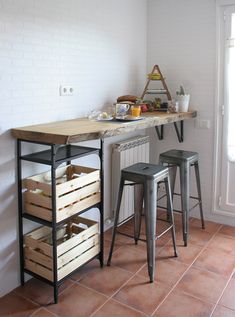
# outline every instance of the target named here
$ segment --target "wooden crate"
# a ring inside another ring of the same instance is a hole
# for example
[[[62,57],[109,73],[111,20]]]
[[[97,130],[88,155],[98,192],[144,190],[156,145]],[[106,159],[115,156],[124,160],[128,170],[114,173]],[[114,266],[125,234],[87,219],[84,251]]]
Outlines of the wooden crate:
[[[64,166],[56,170],[56,211],[57,223],[73,215],[78,212],[90,207],[95,204],[100,202],[100,171],[96,169],[80,166],[71,165],[67,166]],[[52,221],[52,201],[51,197],[52,193],[51,178],[51,173],[50,171],[27,178],[23,180],[23,187],[27,189],[24,195],[24,203],[25,211],[28,213],[48,221]]]
[[[99,243],[99,227],[97,222],[81,217],[76,217],[62,227],[57,232],[57,259],[58,281],[66,276],[98,254],[100,250]],[[53,253],[51,228],[43,226],[25,235],[24,238],[25,268],[33,272],[50,281],[53,281]]]

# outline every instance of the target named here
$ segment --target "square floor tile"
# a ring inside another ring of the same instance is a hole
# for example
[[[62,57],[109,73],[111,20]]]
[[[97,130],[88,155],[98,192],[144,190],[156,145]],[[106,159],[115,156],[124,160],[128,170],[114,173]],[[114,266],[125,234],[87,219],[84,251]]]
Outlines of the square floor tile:
[[[230,309],[235,310],[235,279],[232,278],[227,286],[219,303],[221,305],[225,306]]]
[[[123,303],[132,307],[137,310],[149,315],[152,314],[157,307],[163,300],[167,295],[171,289],[169,287],[161,283],[150,283],[148,279],[139,276],[135,276],[113,297],[117,300]]]
[[[192,243],[199,246],[203,247],[204,246],[210,241],[213,236],[213,233],[210,233],[202,229],[194,228],[195,227],[190,227],[189,232],[188,243]],[[182,232],[178,232],[176,236],[178,246],[179,245],[184,245],[183,239]]]
[[[157,282],[161,282],[167,285],[172,286],[176,284],[176,283],[182,276],[189,266],[185,264],[178,261],[175,261],[171,259],[163,259],[159,258],[156,260],[155,277],[155,281]],[[148,272],[147,263],[141,270],[141,271],[137,274],[148,278]]]
[[[51,305],[46,308],[53,313],[62,317],[88,317],[100,307],[107,299],[107,297],[103,295],[75,283],[75,284],[63,292],[63,294],[59,296],[58,304]]]
[[[47,305],[54,302],[54,298],[53,287],[37,279],[33,278],[26,282],[24,286],[21,286],[15,289],[15,292],[19,295],[31,300],[32,301],[40,305]],[[74,282],[67,278],[59,288],[59,294],[64,291],[67,287],[70,287],[73,283]]]
[[[218,305],[212,315],[212,317],[235,317],[235,311],[225,307]]]
[[[133,276],[133,273],[131,273],[127,271],[117,267],[111,265],[110,267],[105,266],[105,267],[97,269],[82,278],[79,282],[80,283],[93,289],[108,296],[112,296],[125,282]]]
[[[134,250],[134,247],[124,246],[123,246],[113,253],[111,265],[117,266],[122,268],[130,272],[135,273],[146,263],[146,252],[138,250]]]
[[[235,227],[233,226],[224,225],[220,228],[219,232],[220,234],[227,235],[231,237],[235,238]]]
[[[190,229],[193,228],[200,229],[198,230],[203,230],[210,233],[216,233],[221,226],[221,224],[214,222],[205,220],[204,222],[205,224],[205,229],[202,229],[201,222],[201,220],[196,218],[190,218],[190,224],[189,222]]]
[[[213,249],[208,249],[206,248],[200,255],[194,263],[193,265],[213,272],[215,273],[224,275],[229,276],[233,271],[235,267],[235,257],[233,256],[228,255],[227,253],[222,250],[218,249],[217,250]]]
[[[235,256],[235,239],[229,236],[227,236],[220,234],[216,234],[210,242],[209,242],[207,247],[210,248],[217,249],[215,250],[220,249],[226,252],[231,255]]]
[[[74,281],[78,281],[87,274],[99,268],[100,268],[100,264],[99,260],[95,259],[94,259],[80,268],[74,273],[70,276],[70,279]]]
[[[38,310],[39,306],[13,292],[10,293],[0,298],[0,316],[6,316],[23,317],[27,317],[37,310]]]
[[[209,317],[211,312],[213,308],[213,304],[208,303],[184,293],[180,292],[173,291],[160,306],[157,310],[153,316],[156,317]]]
[[[176,290],[178,290],[189,294],[208,302],[216,303],[222,293],[227,281],[227,279],[221,275],[216,274],[208,271],[203,270],[193,267],[191,267],[186,273],[180,281],[178,285],[176,286]]]
[[[132,317],[142,317],[146,316],[146,315],[133,309],[130,307],[122,304],[114,300],[110,300],[102,306],[93,316],[96,317],[127,317],[125,316]]]
[[[198,255],[201,251],[201,247],[198,246],[194,244],[189,243],[187,247],[185,247],[181,245],[177,245],[177,247],[178,257],[174,257],[174,253],[172,244],[168,244],[160,250],[159,254],[159,258],[171,258],[184,263],[187,264],[192,264],[195,260]]]

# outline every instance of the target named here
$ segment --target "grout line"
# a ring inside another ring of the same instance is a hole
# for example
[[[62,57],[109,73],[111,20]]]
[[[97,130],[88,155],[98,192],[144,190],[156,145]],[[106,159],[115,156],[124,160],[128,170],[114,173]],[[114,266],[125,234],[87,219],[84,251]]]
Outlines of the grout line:
[[[92,316],[104,306],[110,299],[114,299],[114,297],[121,289],[127,285],[129,281],[135,277],[140,270],[142,270],[142,269],[147,263],[147,262],[143,264],[135,273],[125,270],[126,271],[133,274],[129,279],[128,278],[126,282],[125,282],[111,295],[106,302],[102,303],[104,304],[102,305],[94,312],[89,316]],[[141,313],[143,313],[143,312],[136,309],[135,310]],[[126,305],[127,306],[133,309],[132,306]],[[120,301],[115,300],[118,302]],[[119,268],[120,267],[116,266],[117,267]],[[123,303],[121,302],[120,302],[121,304]]]
[[[32,299],[31,299],[27,297],[23,294],[15,292],[17,291],[15,290],[12,291],[12,292],[24,299],[29,301],[33,303],[34,304],[35,304],[41,308],[45,308],[49,305],[54,305],[53,299],[53,295],[52,298],[52,302],[45,304],[45,305],[37,303],[37,302]],[[72,284],[68,286],[62,291],[58,294],[58,298],[59,300],[59,296],[63,294],[66,290],[70,288],[74,285],[75,281],[74,281],[70,279],[72,283]],[[51,286],[51,287],[53,291],[53,286]]]
[[[40,307],[36,310],[30,315],[28,316],[31,317],[33,316],[42,309],[42,307]]]
[[[17,293],[14,289],[12,292],[18,296],[19,296],[24,299],[38,306],[39,306],[40,309],[41,307],[41,305],[29,298],[24,295],[25,294]]]
[[[114,298],[111,298],[111,300],[115,301],[117,303],[133,310],[142,314],[146,316],[150,316],[145,313],[137,309],[122,302],[120,302]]]
[[[220,226],[214,233],[212,236],[198,254],[195,258],[193,262],[191,264],[182,275],[180,279],[176,282],[176,284],[172,286],[171,290],[162,301],[155,310],[152,314],[151,316],[153,316],[159,308],[166,300],[168,297],[173,291],[177,286],[179,283],[189,270],[190,269],[191,269],[193,265],[198,258],[206,248],[207,246],[213,239],[218,232],[220,228]],[[181,263],[183,263],[182,261]]]
[[[234,269],[229,278],[221,294],[219,298],[215,304],[215,306],[212,311],[210,317],[211,317],[215,310],[218,305],[218,304],[222,297],[229,283],[230,282],[235,271],[235,269]]]

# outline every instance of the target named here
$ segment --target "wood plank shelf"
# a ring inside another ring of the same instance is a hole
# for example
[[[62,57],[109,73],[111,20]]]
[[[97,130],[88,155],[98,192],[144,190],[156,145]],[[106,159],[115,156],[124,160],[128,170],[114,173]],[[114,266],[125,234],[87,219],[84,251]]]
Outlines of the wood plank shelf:
[[[70,120],[48,123],[12,129],[12,134],[15,138],[34,142],[56,144],[69,144],[89,140],[102,139],[113,136],[127,133],[142,129],[163,125],[193,118],[197,116],[197,112],[193,111],[182,113],[168,113],[159,111],[157,112],[150,112],[142,114],[143,120],[128,122],[96,121],[92,121],[87,118],[81,118]]]

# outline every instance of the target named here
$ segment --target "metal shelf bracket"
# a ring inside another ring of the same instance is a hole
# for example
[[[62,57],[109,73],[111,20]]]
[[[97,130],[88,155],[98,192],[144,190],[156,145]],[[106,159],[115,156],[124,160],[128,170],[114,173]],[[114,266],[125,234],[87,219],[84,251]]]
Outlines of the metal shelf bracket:
[[[184,122],[182,119],[180,122],[180,131],[179,129],[176,122],[174,122],[174,125],[178,139],[181,144],[184,140]]]
[[[174,122],[174,124],[175,129],[178,139],[178,140],[181,144],[184,140],[184,122],[182,119],[179,124],[180,126],[179,128],[176,122]],[[162,124],[159,128],[159,126],[155,126],[155,129],[159,140],[163,140],[164,136],[164,127]]]
[[[158,126],[155,126],[156,134],[157,132],[158,138],[159,140],[163,140],[164,134],[164,127],[162,124],[160,127],[160,131]]]

